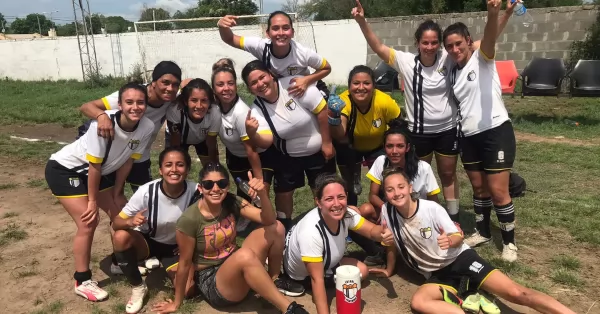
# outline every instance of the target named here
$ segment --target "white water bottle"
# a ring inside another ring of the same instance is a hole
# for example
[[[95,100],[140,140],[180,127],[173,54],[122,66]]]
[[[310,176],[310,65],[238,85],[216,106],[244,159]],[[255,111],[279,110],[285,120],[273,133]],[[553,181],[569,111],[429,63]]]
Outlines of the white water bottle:
[[[511,0],[511,4],[517,2],[514,9],[514,19],[518,20],[524,27],[528,27],[534,22],[533,18],[529,13],[524,5],[521,1],[513,0]]]

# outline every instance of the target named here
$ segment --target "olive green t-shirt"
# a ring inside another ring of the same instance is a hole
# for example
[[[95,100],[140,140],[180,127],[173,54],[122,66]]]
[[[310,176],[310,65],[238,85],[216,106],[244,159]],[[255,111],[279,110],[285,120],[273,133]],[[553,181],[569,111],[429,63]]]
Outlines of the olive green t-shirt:
[[[187,235],[196,239],[196,244],[193,257],[194,264],[211,265],[219,265],[237,249],[235,238],[236,238],[236,220],[240,213],[241,205],[243,199],[230,193],[229,193],[224,201],[221,214],[217,217],[213,219],[206,219],[200,212],[197,202],[188,207],[177,221],[177,229]]]

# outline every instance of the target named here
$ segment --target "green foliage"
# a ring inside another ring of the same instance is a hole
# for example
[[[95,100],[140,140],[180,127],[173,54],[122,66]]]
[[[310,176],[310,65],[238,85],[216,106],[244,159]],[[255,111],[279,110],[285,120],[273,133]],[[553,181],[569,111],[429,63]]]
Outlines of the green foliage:
[[[23,18],[18,18],[13,21],[10,26],[11,33],[18,34],[29,34],[40,33],[41,28],[41,35],[47,36],[49,29],[55,25],[42,14],[30,14]],[[39,23],[37,22],[39,17]]]
[[[120,16],[109,16],[104,18],[103,23],[103,24],[106,28],[107,33],[111,34],[116,33],[120,33],[129,32],[128,28],[131,27],[133,30],[133,22],[127,20]]]
[[[576,64],[578,60],[600,60],[600,11],[597,16],[596,21],[588,29],[588,35],[585,39],[573,42],[571,46],[571,50],[568,63],[568,67],[572,69]]]
[[[164,9],[160,8],[145,8],[142,12],[139,21],[151,21],[155,20],[157,21],[162,20],[166,20],[171,19],[170,13]],[[173,23],[162,23],[150,24],[144,24],[140,25],[138,29],[147,31],[156,29],[157,30],[169,30],[173,29]]]
[[[1,12],[0,15],[0,33],[4,27],[5,31],[3,32],[8,32],[8,27],[7,22],[3,14]]]

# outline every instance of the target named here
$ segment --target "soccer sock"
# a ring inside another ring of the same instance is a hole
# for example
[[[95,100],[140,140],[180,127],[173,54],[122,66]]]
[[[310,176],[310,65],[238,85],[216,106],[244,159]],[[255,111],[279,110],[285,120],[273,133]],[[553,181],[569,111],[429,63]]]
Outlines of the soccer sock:
[[[91,280],[92,276],[91,270],[88,270],[84,272],[75,272],[74,274],[74,278],[76,281],[78,286],[82,284],[82,283],[86,281]]]
[[[491,238],[490,224],[490,220],[491,212],[493,205],[491,197],[485,198],[480,198],[473,196],[474,209],[476,216],[476,226],[478,231],[480,235],[487,238]]]
[[[114,252],[113,254],[112,252],[111,256],[111,260],[113,265],[118,265],[118,263],[117,259]]]
[[[510,243],[515,243],[514,229],[515,227],[515,220],[514,205],[512,201],[505,205],[493,205],[499,222],[503,243],[506,245]]]
[[[122,271],[124,275],[132,286],[138,286],[142,284],[142,278],[138,268],[137,261],[137,256],[136,252],[134,248],[130,248],[122,252],[115,252],[115,254],[118,264]]]
[[[457,199],[448,199],[446,200],[447,210],[449,215],[453,222],[459,222],[459,200]]]

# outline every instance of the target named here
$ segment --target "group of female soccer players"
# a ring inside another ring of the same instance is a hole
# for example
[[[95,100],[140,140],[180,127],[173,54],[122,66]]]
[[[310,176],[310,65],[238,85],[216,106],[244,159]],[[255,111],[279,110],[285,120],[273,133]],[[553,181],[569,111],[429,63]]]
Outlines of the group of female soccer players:
[[[494,60],[496,40],[513,11],[509,1],[505,14],[499,18],[500,0],[488,0],[488,20],[481,42],[473,42],[466,26],[458,22],[443,30],[433,21],[424,21],[415,32],[418,55],[397,51],[382,44],[366,22],[360,1],[352,12],[372,50],[400,73],[405,83],[406,121],[401,119],[399,105],[388,95],[374,88],[373,70],[360,64],[349,73],[348,90],[338,96],[321,81],[331,72],[331,65],[318,54],[293,41],[294,30],[290,16],[280,11],[270,14],[266,39],[236,36],[230,29],[236,25],[236,16],[224,16],[217,24],[223,41],[258,58],[244,66],[240,76],[256,100],[249,106],[237,94],[237,74],[230,59],[216,61],[210,81],[198,78],[182,81],[180,67],[166,60],[155,66],[150,85],[126,84],[118,92],[83,105],[81,111],[93,120],[85,134],[50,157],[45,170],[49,187],[78,226],[72,247],[75,259],[75,293],[94,302],[109,296],[93,279],[89,264],[93,237],[99,222],[99,207],[109,215],[113,248],[111,272],[124,275],[133,288],[126,313],[141,311],[147,291],[138,262],[149,259],[150,268],[162,264],[175,289],[175,298],[153,305],[152,312],[175,313],[186,297],[200,294],[212,307],[229,307],[243,301],[251,289],[284,313],[307,313],[304,307],[288,299],[311,289],[318,314],[330,313],[325,288],[333,285],[332,275],[338,265],[356,265],[364,280],[370,274],[392,276],[398,255],[408,267],[424,275],[427,281],[412,296],[411,307],[421,313],[461,313],[465,310],[494,312],[498,309],[479,293],[480,289],[545,313],[574,313],[551,297],[518,285],[477,255],[470,247],[490,241],[490,209],[496,210],[504,241],[503,259],[514,262],[517,257],[514,236],[514,208],[508,192],[508,178],[515,156],[515,136],[503,102]],[[456,168],[459,151],[473,190],[478,232],[464,240],[458,222],[458,186]],[[306,175],[317,205],[292,226],[293,191],[305,185]],[[160,179],[151,179],[150,148],[166,119],[168,132],[158,160]],[[361,164],[369,167],[369,202],[358,206]],[[363,262],[344,256],[348,235],[370,255]],[[187,179],[192,161],[187,149],[193,145],[203,166],[196,181]],[[238,186],[237,195],[230,193],[230,176],[246,181],[246,190]],[[226,148],[226,167],[218,162],[217,135]],[[442,185],[441,190],[429,164],[434,155]],[[129,183],[135,192],[128,201],[124,195],[124,184]],[[235,239],[239,233],[246,237],[239,249]],[[446,209],[438,204],[440,190],[445,197]],[[268,194],[272,184],[275,196],[274,207]],[[342,177],[336,176],[336,162]]]

